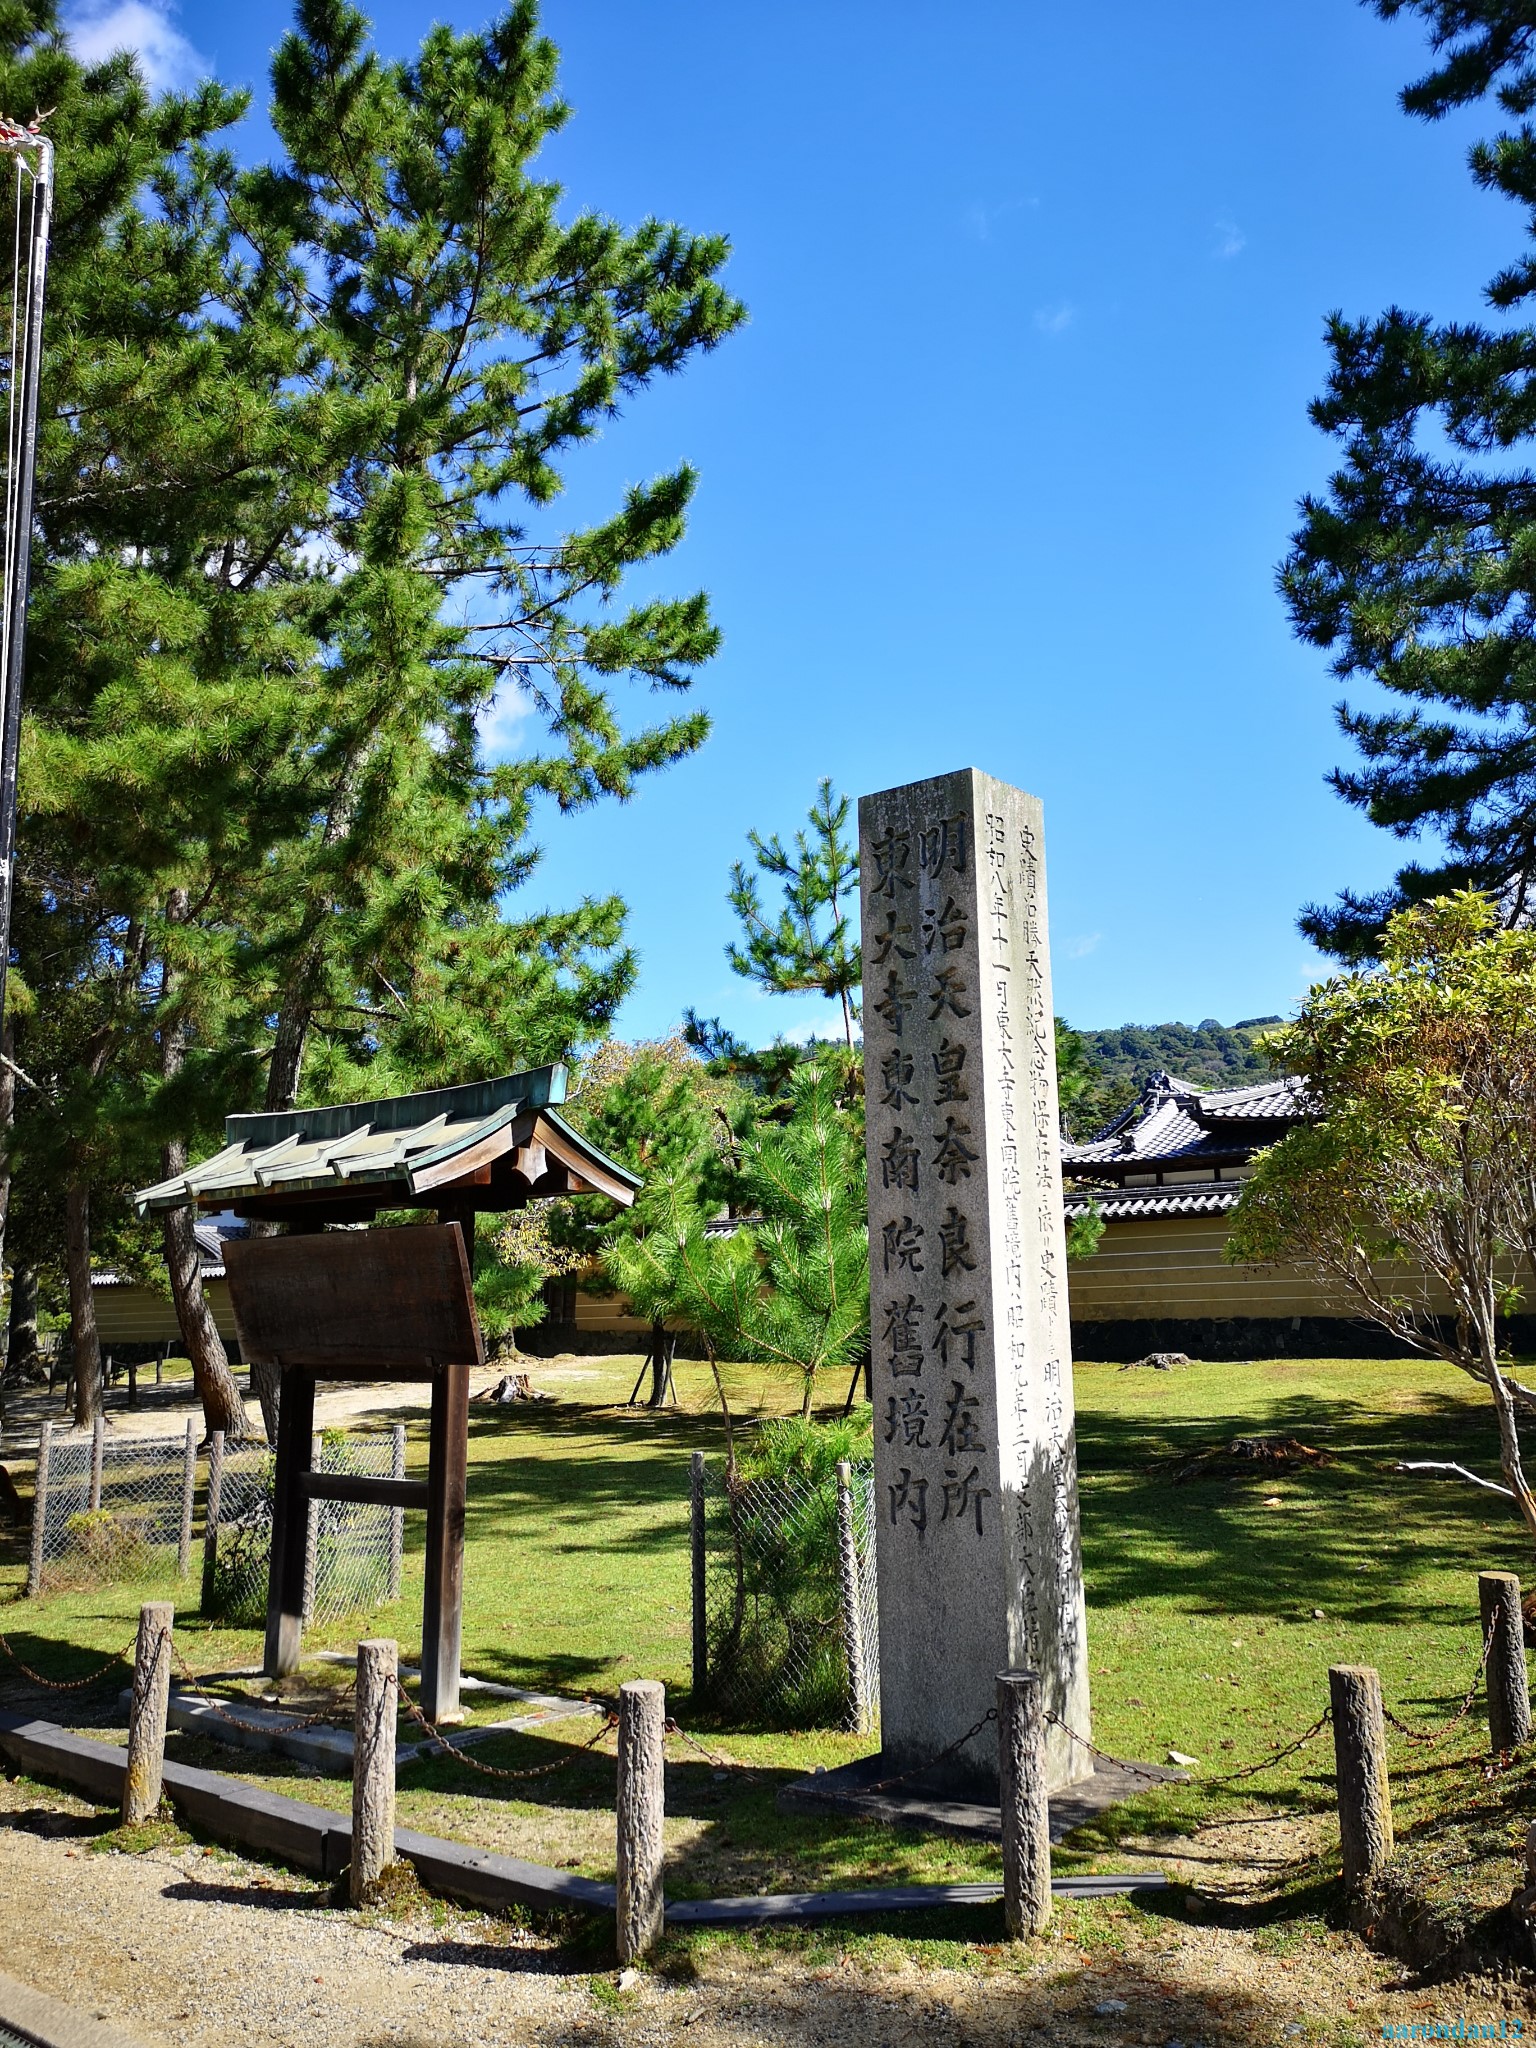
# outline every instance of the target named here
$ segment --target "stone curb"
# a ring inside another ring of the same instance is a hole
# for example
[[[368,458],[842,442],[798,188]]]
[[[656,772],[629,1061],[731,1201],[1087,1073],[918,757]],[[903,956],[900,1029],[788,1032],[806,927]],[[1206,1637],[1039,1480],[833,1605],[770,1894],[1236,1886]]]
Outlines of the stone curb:
[[[0,1972],[0,2034],[8,2031],[19,2036],[33,2048],[141,2048],[141,2043],[98,2015],[83,2013],[11,1977]]]
[[[338,1878],[351,1860],[351,1818],[208,1771],[168,1762],[164,1768],[164,1791],[180,1815],[211,1836],[321,1877]],[[398,1827],[395,1846],[429,1889],[491,1911],[517,1903],[545,1911],[615,1914],[615,1886]],[[666,1909],[669,1926],[815,1920],[848,1915],[987,1903],[1002,1896],[1000,1884],[959,1884],[674,1901]],[[28,1774],[65,1783],[110,1806],[120,1803],[127,1751],[15,1713],[0,1711],[0,1752]],[[1167,1876],[1152,1874],[1060,1877],[1051,1886],[1057,1897],[1093,1897],[1169,1887]],[[123,2048],[104,2036],[99,2048]]]

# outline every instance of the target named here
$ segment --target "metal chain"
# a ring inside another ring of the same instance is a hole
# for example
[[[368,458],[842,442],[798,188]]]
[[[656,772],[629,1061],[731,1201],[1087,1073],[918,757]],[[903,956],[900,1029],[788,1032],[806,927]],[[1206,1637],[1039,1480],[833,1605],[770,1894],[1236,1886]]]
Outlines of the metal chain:
[[[1148,1783],[1166,1783],[1165,1775],[1161,1770],[1147,1768],[1116,1757],[1101,1749],[1088,1738],[1083,1736],[1053,1712],[1045,1710],[1043,1719],[1060,1729],[1074,1742],[1091,1753],[1093,1757]]]
[[[355,1681],[351,1682],[337,1694],[335,1703],[312,1715],[291,1720],[280,1731],[274,1731],[270,1723],[261,1723],[245,1719],[234,1713],[222,1702],[208,1693],[173,1640],[172,1654],[195,1695],[223,1721],[246,1732],[270,1736],[275,1732],[286,1734],[298,1733],[321,1725],[337,1723],[337,1708],[355,1691]]]
[[[1332,1716],[1331,1704],[1303,1734],[1288,1743],[1283,1743],[1258,1761],[1207,1781],[1210,1785],[1228,1785],[1244,1781],[1272,1768],[1278,1763],[1295,1754],[1315,1740],[1330,1723]]]
[[[944,1749],[932,1757],[902,1772],[858,1788],[860,1793],[876,1793],[901,1784],[937,1766],[963,1747],[998,1717],[997,1709],[993,1706],[967,1731]]]
[[[82,1691],[97,1683],[117,1665],[127,1661],[136,1644],[136,1635],[97,1670],[82,1679],[64,1682],[50,1680],[25,1663],[15,1651],[5,1636],[0,1633],[0,1650],[29,1680],[49,1692],[68,1693]]]
[[[717,1768],[727,1768],[727,1760],[711,1751],[688,1732],[674,1718],[669,1716],[664,1720],[664,1733],[676,1736]]]
[[[610,1713],[603,1718],[593,1736],[584,1744],[552,1763],[519,1770],[496,1767],[482,1762],[454,1745],[442,1731],[429,1720],[409,1697],[396,1676],[392,1681],[404,1711],[459,1763],[484,1776],[503,1781],[522,1781],[553,1775],[595,1748],[618,1723],[618,1715]]]
[[[1389,1707],[1383,1705],[1384,1720],[1409,1741],[1424,1747],[1436,1746],[1457,1727],[1470,1711],[1478,1690],[1484,1679],[1493,1641],[1499,1625],[1499,1610],[1495,1608],[1489,1622],[1476,1671],[1459,1707],[1438,1730],[1422,1731],[1413,1729]]]

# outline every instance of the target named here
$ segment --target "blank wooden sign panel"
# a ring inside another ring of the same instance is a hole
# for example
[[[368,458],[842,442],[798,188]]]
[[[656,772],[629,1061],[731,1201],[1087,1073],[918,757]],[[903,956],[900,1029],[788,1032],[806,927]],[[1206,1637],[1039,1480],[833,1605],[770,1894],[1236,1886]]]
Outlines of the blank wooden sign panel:
[[[224,1246],[230,1294],[242,1351],[248,1360],[349,1377],[425,1377],[446,1364],[483,1364],[484,1349],[473,1302],[469,1264],[459,1228],[449,1224],[231,1241]]]

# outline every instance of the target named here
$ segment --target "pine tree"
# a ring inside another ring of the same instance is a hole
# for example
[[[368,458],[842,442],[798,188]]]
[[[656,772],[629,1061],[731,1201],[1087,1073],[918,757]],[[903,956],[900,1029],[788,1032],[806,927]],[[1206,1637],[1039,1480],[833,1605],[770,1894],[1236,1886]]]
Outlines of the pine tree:
[[[588,529],[535,531],[529,520],[559,495],[563,460],[650,381],[720,342],[744,316],[717,280],[727,243],[651,220],[629,233],[591,212],[562,219],[560,188],[534,174],[536,154],[568,117],[555,89],[556,55],[525,0],[477,34],[431,29],[413,61],[386,64],[370,49],[366,19],[343,0],[304,0],[274,65],[272,116],[284,160],[231,181],[227,203],[258,251],[257,278],[281,277],[300,327],[306,383],[325,404],[325,509],[303,537],[328,565],[313,736],[316,826],[273,864],[261,949],[276,1026],[264,1100],[275,1109],[298,1099],[311,1046],[327,1093],[445,1078],[477,1060],[544,1057],[602,1032],[634,976],[616,897],[557,914],[508,916],[502,902],[529,880],[539,856],[526,837],[536,798],[573,812],[696,749],[708,731],[707,715],[689,708],[626,732],[612,686],[625,678],[668,696],[684,691],[719,642],[703,593],[612,609],[626,572],[666,554],[679,542],[696,480],[687,466],[630,490],[614,515]],[[476,735],[498,687],[521,692],[548,744],[518,762],[488,767]]]
[[[531,158],[566,116],[553,91],[555,53],[522,5],[477,37],[432,30],[413,64],[380,64],[354,9],[316,0],[278,53],[272,111],[284,152],[274,165],[243,173],[216,141],[244,101],[210,86],[186,101],[151,99],[125,58],[88,79],[29,17],[12,52],[11,106],[58,105],[62,159],[91,193],[75,234],[63,176],[39,511],[17,947],[48,1110],[17,1128],[17,1165],[70,1181],[71,1293],[90,1386],[89,1223],[114,1228],[128,1187],[174,1167],[229,1108],[389,1092],[557,1057],[602,1033],[635,973],[618,897],[515,917],[504,908],[539,859],[528,835],[536,801],[575,811],[700,745],[709,721],[693,709],[626,730],[611,690],[626,677],[667,695],[683,691],[718,640],[702,595],[613,610],[625,571],[677,545],[694,482],[686,467],[636,490],[599,526],[534,538],[524,522],[559,493],[561,459],[648,382],[723,338],[743,315],[715,280],[727,245],[651,221],[628,234],[592,214],[561,221],[559,189],[532,176]],[[478,731],[500,686],[523,689],[542,735],[524,760],[489,767]],[[99,123],[118,155],[65,146],[71,95],[116,98]],[[166,1247],[185,1330],[198,1288],[188,1215],[172,1219]]]
[[[244,98],[210,85],[189,96],[150,96],[126,56],[84,71],[60,40],[50,5],[13,10],[0,27],[0,104],[51,113],[59,184],[50,270],[20,805],[13,1000],[18,1061],[37,1085],[22,1091],[8,1149],[25,1216],[62,1188],[79,1420],[89,1419],[101,1396],[90,1287],[92,1218],[110,1231],[128,1186],[155,1173],[155,1136],[145,1100],[162,1077],[184,1094],[205,1053],[171,1052],[191,1013],[170,966],[176,901],[203,896],[211,859],[242,837],[230,763],[248,769],[258,722],[245,695],[252,677],[281,650],[270,605],[228,603],[233,578],[209,569],[210,555],[283,483],[266,422],[282,370],[263,359],[263,335],[209,324],[205,309],[224,254],[197,161],[208,139],[244,112]],[[185,1218],[166,1234],[185,1307],[201,1311],[189,1347],[210,1424],[238,1430],[244,1412],[196,1279],[177,1252]]]
[[[779,1115],[755,1103],[744,1121],[728,1192],[738,1227],[729,1234],[710,1234],[711,1206],[691,1171],[663,1166],[652,1176],[650,1227],[642,1234],[613,1240],[607,1255],[611,1269],[638,1314],[677,1319],[704,1339],[727,1425],[731,1414],[718,1367],[721,1358],[759,1362],[798,1381],[805,1415],[810,1414],[818,1371],[848,1366],[868,1348],[869,1278],[862,1093],[850,1094],[847,1062],[824,1056],[798,1069]]]
[[[1311,417],[1342,446],[1342,463],[1322,496],[1308,497],[1279,580],[1298,635],[1332,652],[1337,676],[1378,682],[1399,701],[1381,711],[1341,702],[1337,715],[1361,762],[1330,777],[1339,794],[1401,840],[1437,839],[1439,855],[1405,863],[1390,889],[1304,910],[1301,927],[1319,945],[1346,959],[1367,956],[1394,908],[1468,886],[1492,892],[1511,925],[1536,915],[1536,476],[1527,457],[1533,429],[1529,390],[1536,348],[1527,308],[1536,290],[1536,251],[1529,251],[1492,280],[1485,295],[1495,319],[1444,323],[1394,307],[1376,319],[1332,315],[1326,328],[1333,369]],[[1383,19],[1413,12],[1426,20],[1438,64],[1401,95],[1405,111],[1430,121],[1491,96],[1516,125],[1471,150],[1473,178],[1526,208],[1528,235],[1536,238],[1536,56],[1530,0],[1370,0]]]
[[[736,1125],[745,1107],[738,1085],[714,1075],[679,1036],[630,1046],[610,1040],[585,1061],[571,1108],[572,1119],[600,1150],[639,1174],[643,1185],[632,1208],[616,1212],[607,1202],[579,1201],[563,1205],[551,1228],[557,1243],[599,1261],[596,1273],[588,1272],[586,1286],[601,1291],[623,1288],[624,1248],[664,1224],[665,1217],[681,1195],[700,1215],[725,1209],[731,1197]],[[678,1334],[669,1315],[652,1308],[648,1362],[651,1378],[648,1406],[659,1408],[667,1401]]]
[[[846,1043],[852,1050],[861,976],[858,936],[858,841],[845,836],[850,802],[835,793],[831,778],[822,778],[807,817],[810,830],[797,832],[792,854],[776,834],[765,838],[753,829],[748,836],[758,870],[782,883],[783,909],[772,920],[762,907],[758,879],[740,860],[732,865],[729,900],[743,928],[744,944],[727,946],[727,957],[734,971],[773,993],[815,992],[840,1003]]]

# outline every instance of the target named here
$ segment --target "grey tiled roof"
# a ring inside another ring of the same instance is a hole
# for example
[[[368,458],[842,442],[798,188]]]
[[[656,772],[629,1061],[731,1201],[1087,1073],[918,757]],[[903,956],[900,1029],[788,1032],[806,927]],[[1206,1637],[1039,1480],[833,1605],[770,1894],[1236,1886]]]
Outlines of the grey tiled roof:
[[[1180,1217],[1227,1214],[1235,1208],[1241,1193],[1240,1183],[1190,1183],[1172,1187],[1141,1187],[1092,1191],[1068,1191],[1064,1197],[1064,1210],[1068,1220],[1095,1207],[1106,1222],[1142,1217]]]
[[[1293,1077],[1287,1076],[1242,1089],[1203,1094],[1201,1098],[1201,1118],[1206,1124],[1272,1120],[1297,1121],[1302,1113],[1301,1083]]]
[[[1065,1172],[1113,1177],[1127,1171],[1169,1168],[1179,1170],[1242,1163],[1259,1147],[1272,1142],[1303,1115],[1298,1084],[1287,1077],[1238,1090],[1208,1091],[1165,1073],[1152,1074],[1138,1097],[1098,1138],[1084,1143],[1063,1142],[1060,1155]]]

